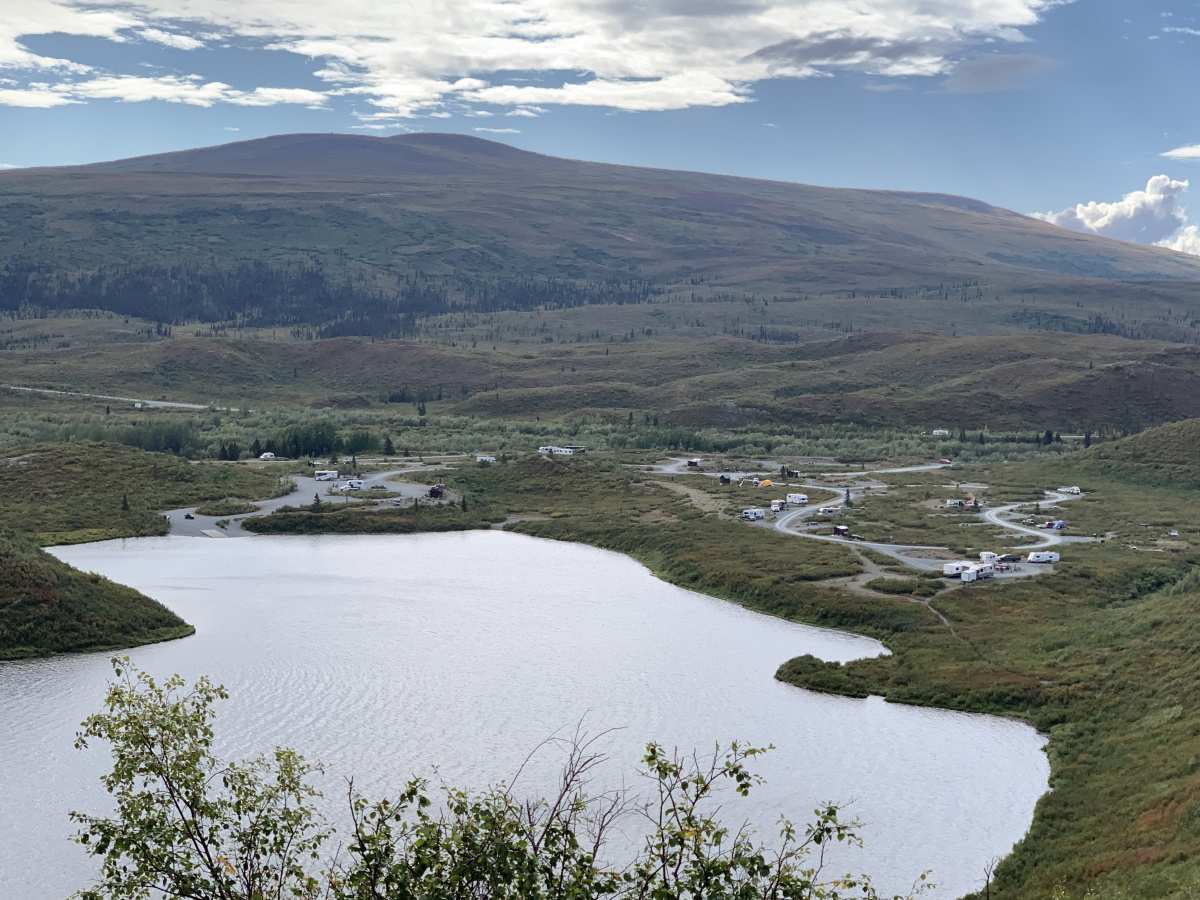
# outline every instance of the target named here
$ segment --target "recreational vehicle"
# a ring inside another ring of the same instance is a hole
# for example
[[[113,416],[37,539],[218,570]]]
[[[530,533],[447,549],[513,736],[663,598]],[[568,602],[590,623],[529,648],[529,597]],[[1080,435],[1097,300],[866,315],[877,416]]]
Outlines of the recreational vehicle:
[[[1031,551],[1026,558],[1026,561],[1030,563],[1055,563],[1060,561],[1060,554],[1052,551]]]

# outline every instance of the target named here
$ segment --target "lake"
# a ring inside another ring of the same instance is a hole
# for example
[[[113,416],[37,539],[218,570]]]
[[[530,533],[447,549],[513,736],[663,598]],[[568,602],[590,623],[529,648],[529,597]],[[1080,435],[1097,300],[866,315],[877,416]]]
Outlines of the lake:
[[[629,557],[588,547],[490,531],[430,535],[209,538],[163,537],[54,548],[65,562],[138,588],[169,606],[198,628],[193,638],[128,651],[137,664],[157,676],[209,674],[232,692],[218,713],[219,751],[241,757],[285,744],[328,766],[330,808],[341,811],[345,775],[370,796],[380,796],[436,763],[450,784],[479,787],[512,776],[529,752],[548,736],[580,724],[593,733],[608,729],[609,779],[636,782],[636,764],[647,741],[700,750],[735,739],[777,747],[755,766],[768,782],[727,810],[770,831],[781,813],[801,823],[821,801],[842,802],[863,822],[864,849],[843,851],[834,869],[871,873],[887,891],[905,891],[922,870],[932,869],[938,898],[951,898],[981,886],[985,864],[1022,838],[1049,777],[1042,737],[1027,726],[1004,719],[819,695],[774,681],[776,667],[803,652],[842,662],[886,652],[872,639],[780,621],[661,582]],[[103,747],[77,752],[71,745],[81,719],[100,707],[110,669],[105,653],[0,664],[0,897],[59,900],[88,883],[92,862],[70,840],[69,809],[102,812],[108,805],[97,778],[109,761]],[[545,759],[527,775],[532,791],[546,783],[558,760]]]

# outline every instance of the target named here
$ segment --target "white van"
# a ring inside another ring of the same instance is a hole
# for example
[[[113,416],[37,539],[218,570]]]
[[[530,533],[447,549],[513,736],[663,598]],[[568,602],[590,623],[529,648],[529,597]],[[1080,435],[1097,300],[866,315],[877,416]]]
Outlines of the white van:
[[[1028,554],[1026,561],[1032,563],[1055,563],[1060,561],[1060,554],[1052,551],[1033,551]]]
[[[801,493],[788,493],[786,496],[786,503],[801,506],[807,505],[808,501],[808,495]]]
[[[743,510],[741,517],[742,518],[749,521],[765,520],[765,511],[760,508],[751,508]]]
[[[316,470],[313,476],[315,481],[335,481],[339,479],[339,472],[334,470]]]

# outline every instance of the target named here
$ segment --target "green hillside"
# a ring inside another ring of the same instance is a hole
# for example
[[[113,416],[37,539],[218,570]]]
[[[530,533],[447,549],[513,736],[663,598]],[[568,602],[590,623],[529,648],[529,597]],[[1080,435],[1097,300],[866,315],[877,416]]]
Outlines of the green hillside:
[[[693,428],[714,426],[844,424],[1078,432],[1108,427],[1128,432],[1200,414],[1200,348],[1155,341],[1136,341],[1109,336],[1048,334],[945,338],[925,333],[877,332],[783,346],[727,337],[688,342],[647,340],[600,345],[549,346],[534,352],[446,347],[407,341],[333,340],[304,342],[206,338],[0,352],[7,384],[231,406],[274,404],[350,408],[382,407],[397,411],[421,398],[438,414],[517,419],[589,417],[624,422],[629,414]],[[34,410],[36,397],[0,394],[0,406],[21,402]]]
[[[365,335],[398,337],[462,328],[478,341],[609,340],[614,318],[630,333],[755,335],[793,342],[819,332],[924,327],[944,333],[989,333],[1030,329],[1195,340],[1200,259],[1166,250],[1074,233],[972,199],[943,195],[842,189],[556,159],[461,135],[416,134],[385,138],[345,135],[292,135],[92,166],[0,172],[0,309],[98,308],[179,327],[189,322],[290,330],[309,336]],[[560,334],[520,318],[542,310],[570,310]],[[664,308],[671,324],[646,319],[650,308]]]
[[[27,539],[8,533],[0,533],[0,660],[72,652],[117,649],[192,635],[194,629],[165,607],[138,592],[97,575],[81,573],[44,552]]]

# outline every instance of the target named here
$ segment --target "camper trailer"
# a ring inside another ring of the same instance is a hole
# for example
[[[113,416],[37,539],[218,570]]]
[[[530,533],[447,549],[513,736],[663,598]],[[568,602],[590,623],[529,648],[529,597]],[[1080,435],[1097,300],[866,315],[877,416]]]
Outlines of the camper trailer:
[[[756,521],[765,519],[765,511],[760,508],[751,508],[743,510],[741,514],[741,518],[750,521]]]
[[[788,507],[787,501],[777,499],[771,501],[770,506],[772,512],[778,512],[785,511]]]
[[[994,563],[999,559],[999,555],[993,552],[984,551],[979,554],[980,561],[984,563]]]
[[[947,577],[959,577],[967,569],[974,564],[961,561],[944,563],[943,568],[943,575]]]
[[[1079,495],[1082,493],[1080,487],[1076,486],[1065,486],[1057,489],[1057,492],[1066,494]]]
[[[801,493],[788,493],[786,496],[786,502],[790,505],[805,506],[808,502],[808,495]]]
[[[836,515],[840,513],[840,507],[834,506],[829,506],[827,507],[822,507],[817,510],[820,515]]]
[[[960,577],[963,582],[972,582],[993,577],[995,572],[994,566],[988,563],[980,563],[969,567],[962,572]]]
[[[850,537],[850,530],[849,526],[843,525],[834,526],[833,532],[836,537]]]
[[[1055,563],[1060,561],[1060,554],[1052,551],[1031,551],[1026,558],[1026,561],[1030,563]]]
[[[316,470],[313,476],[315,481],[336,481],[339,477],[339,473],[334,470]]]
[[[363,481],[359,479],[350,479],[340,488],[342,491],[363,490]]]

